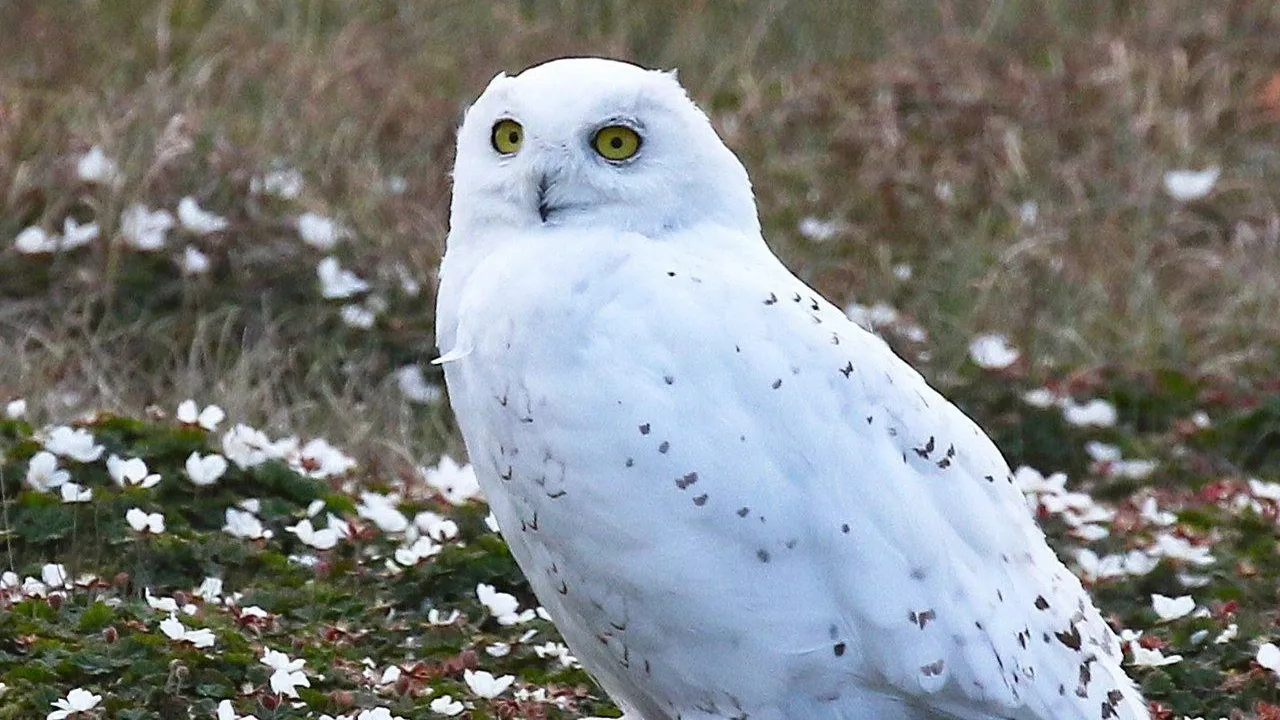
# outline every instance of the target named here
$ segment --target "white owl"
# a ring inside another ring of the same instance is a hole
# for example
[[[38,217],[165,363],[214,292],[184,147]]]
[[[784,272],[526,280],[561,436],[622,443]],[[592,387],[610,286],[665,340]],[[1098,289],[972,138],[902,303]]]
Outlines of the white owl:
[[[887,348],[790,273],[763,241],[748,176],[673,75],[602,59],[566,59],[495,78],[467,113],[458,135],[451,222],[438,299],[438,341],[451,401],[480,481],[513,554],[576,656],[632,719],[651,720],[995,719],[1147,719],[1146,705],[1121,667],[1120,645],[1080,584],[1048,547],[1011,480],[1008,466],[986,434]]]

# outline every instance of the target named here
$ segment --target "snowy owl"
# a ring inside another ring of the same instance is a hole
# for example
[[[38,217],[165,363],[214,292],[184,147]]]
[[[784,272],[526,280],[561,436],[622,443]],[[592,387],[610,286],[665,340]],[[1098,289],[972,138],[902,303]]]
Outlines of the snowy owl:
[[[1001,454],[981,429],[888,348],[789,272],[764,244],[747,172],[671,74],[602,59],[564,59],[493,79],[467,113],[458,134],[450,233],[440,273],[437,338],[451,401],[476,472],[511,551],[575,655],[633,720],[1071,719],[1148,718],[1146,705],[1121,667],[1121,646],[1075,577],[1059,562],[1032,518]]]

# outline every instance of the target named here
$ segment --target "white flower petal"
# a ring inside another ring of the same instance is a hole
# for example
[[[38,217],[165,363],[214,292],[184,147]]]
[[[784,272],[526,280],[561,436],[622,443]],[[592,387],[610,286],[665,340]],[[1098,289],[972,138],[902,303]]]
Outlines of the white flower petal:
[[[184,229],[195,234],[201,235],[224,230],[229,226],[225,218],[201,208],[195,198],[187,196],[180,201],[177,208],[178,219]]]
[[[1220,176],[1221,172],[1220,167],[1212,166],[1200,171],[1182,169],[1167,171],[1163,177],[1163,182],[1166,192],[1174,199],[1180,202],[1185,202],[1203,198],[1210,193]]]
[[[1009,344],[1005,336],[997,334],[987,334],[975,337],[969,346],[969,354],[974,363],[982,368],[991,370],[1008,368],[1020,358],[1020,352]]]
[[[1189,596],[1181,596],[1177,598],[1172,598],[1154,593],[1151,597],[1153,608],[1162,621],[1168,621],[1175,620],[1189,615],[1196,607],[1194,599]]]

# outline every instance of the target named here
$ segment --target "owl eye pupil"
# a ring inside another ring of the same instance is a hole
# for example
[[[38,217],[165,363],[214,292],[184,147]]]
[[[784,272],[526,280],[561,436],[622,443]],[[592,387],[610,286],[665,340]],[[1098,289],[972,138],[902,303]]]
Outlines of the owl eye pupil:
[[[624,143],[621,137],[614,136],[610,141],[610,146],[615,149],[621,149]]]
[[[511,131],[508,136],[508,141],[512,144],[518,143],[520,139],[519,133],[515,131]]]

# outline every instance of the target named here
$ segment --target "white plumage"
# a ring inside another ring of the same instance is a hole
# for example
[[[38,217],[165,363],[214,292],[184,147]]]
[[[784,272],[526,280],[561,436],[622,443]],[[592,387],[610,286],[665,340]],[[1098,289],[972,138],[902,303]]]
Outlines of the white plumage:
[[[514,555],[575,654],[630,716],[641,720],[920,718],[1147,719],[1145,704],[1122,669],[1119,643],[1078,582],[1056,558],[1031,518],[1002,457],[984,433],[898,357],[785,269],[763,242],[747,174],[672,75],[599,59],[572,59],[496,77],[469,111],[459,132],[451,226],[438,301],[438,336],[450,397],[478,477]]]

